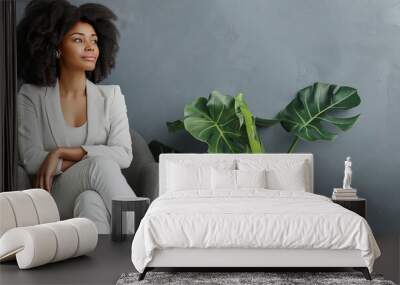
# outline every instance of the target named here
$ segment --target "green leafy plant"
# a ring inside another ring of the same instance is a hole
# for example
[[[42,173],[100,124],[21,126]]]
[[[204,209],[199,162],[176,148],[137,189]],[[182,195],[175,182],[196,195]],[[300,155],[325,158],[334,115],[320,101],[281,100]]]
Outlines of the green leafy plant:
[[[208,144],[208,153],[257,153],[264,152],[264,148],[256,129],[255,120],[246,103],[244,97],[241,93],[236,96],[223,95],[217,91],[213,91],[208,98],[200,97],[185,106],[183,120],[179,120],[171,122],[167,122],[167,126],[170,132],[174,132],[185,129],[189,133],[198,140]]]
[[[357,115],[352,117],[342,118],[330,115],[336,111],[347,110],[359,105],[361,100],[355,88],[343,86],[337,88],[336,85],[317,82],[300,90],[295,97],[283,110],[279,112],[275,120],[257,120],[257,125],[262,127],[271,126],[275,122],[279,122],[285,130],[293,134],[294,138],[288,150],[289,153],[293,152],[295,148],[300,140],[310,141],[323,140],[333,141],[338,135],[329,131],[324,128],[323,123],[333,125],[343,131],[349,130],[355,123],[360,115]]]
[[[185,130],[197,139],[208,144],[208,152],[213,153],[263,153],[265,150],[257,131],[257,127],[270,127],[279,123],[288,132],[295,136],[287,152],[292,153],[300,140],[309,141],[326,140],[333,141],[337,135],[326,128],[326,124],[335,126],[342,131],[350,130],[358,119],[360,115],[345,118],[333,116],[339,111],[350,109],[359,105],[361,101],[356,89],[344,86],[338,87],[336,85],[317,82],[312,85],[306,87],[297,92],[296,97],[273,119],[256,118],[250,111],[242,93],[235,96],[223,95],[217,91],[213,91],[208,98],[200,97],[184,107],[184,119],[166,123],[170,132]]]

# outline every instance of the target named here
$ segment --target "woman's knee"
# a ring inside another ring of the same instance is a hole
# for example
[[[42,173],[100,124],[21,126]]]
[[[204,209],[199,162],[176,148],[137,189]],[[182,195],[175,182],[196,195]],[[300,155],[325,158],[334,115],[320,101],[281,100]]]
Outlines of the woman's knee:
[[[74,217],[83,217],[88,218],[94,222],[100,234],[109,234],[110,230],[110,214],[107,209],[101,196],[95,191],[89,190],[85,190],[76,198],[74,208]]]
[[[121,185],[126,183],[126,179],[123,175],[119,166],[116,162],[110,159],[98,156],[99,157],[95,157],[89,158],[88,165],[88,188],[104,194],[104,191],[112,191],[114,187],[121,187]]]
[[[90,204],[94,204],[100,208],[105,208],[104,202],[100,195],[96,191],[90,190],[85,190],[75,199],[74,208],[74,215],[75,217],[77,213],[77,209],[78,211],[80,207]]]
[[[107,174],[116,172],[121,172],[121,170],[119,166],[114,160],[101,156],[96,156],[88,158],[89,170],[90,174],[92,174],[96,172],[100,174]]]

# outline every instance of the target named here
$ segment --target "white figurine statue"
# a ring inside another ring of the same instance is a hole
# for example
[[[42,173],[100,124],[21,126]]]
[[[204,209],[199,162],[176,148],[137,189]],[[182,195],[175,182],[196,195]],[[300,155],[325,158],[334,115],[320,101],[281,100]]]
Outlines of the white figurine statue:
[[[352,166],[351,157],[347,157],[345,163],[344,162],[345,167],[344,174],[343,185],[343,189],[352,189],[351,185],[352,175]]]

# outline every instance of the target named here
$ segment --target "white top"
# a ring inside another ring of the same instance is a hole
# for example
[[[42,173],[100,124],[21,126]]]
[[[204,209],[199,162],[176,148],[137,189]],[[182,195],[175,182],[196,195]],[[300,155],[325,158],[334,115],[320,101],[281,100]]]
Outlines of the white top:
[[[64,121],[65,125],[65,134],[68,138],[71,145],[71,146],[75,147],[79,147],[85,144],[86,139],[87,135],[87,121],[82,125],[78,127],[71,127],[68,123]],[[58,161],[55,175],[58,175],[64,172],[62,170],[61,171],[63,159],[59,158]]]
[[[86,139],[87,135],[87,120],[84,124],[78,127],[72,127],[65,122],[66,126],[65,130],[66,132],[65,134],[68,138],[70,142],[71,146],[76,147],[80,147],[80,146],[85,144]]]

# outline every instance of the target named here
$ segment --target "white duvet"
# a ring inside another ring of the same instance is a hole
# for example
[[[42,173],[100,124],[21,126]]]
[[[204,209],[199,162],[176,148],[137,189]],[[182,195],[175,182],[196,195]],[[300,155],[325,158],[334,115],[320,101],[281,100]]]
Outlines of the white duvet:
[[[367,267],[372,272],[374,260],[380,256],[380,252],[369,226],[365,219],[354,213],[334,203],[329,199],[323,196],[304,192],[254,189],[239,190],[241,191],[212,193],[193,191],[184,191],[167,193],[156,199],[150,206],[137,231],[132,244],[132,261],[136,269],[141,273],[151,260],[155,249],[176,248],[264,248],[339,249],[359,249]]]

